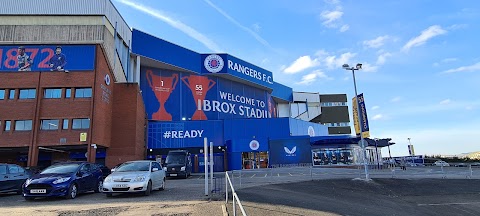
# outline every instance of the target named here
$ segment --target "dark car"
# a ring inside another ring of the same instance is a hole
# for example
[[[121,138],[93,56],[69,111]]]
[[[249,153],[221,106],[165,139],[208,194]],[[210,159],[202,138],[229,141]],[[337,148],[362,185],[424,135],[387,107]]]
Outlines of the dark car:
[[[184,150],[171,150],[173,151],[169,151],[165,161],[164,168],[166,172],[166,176],[175,177],[180,177],[187,178],[191,175],[192,169],[192,164],[189,151]]]
[[[32,200],[38,197],[64,197],[69,199],[73,199],[80,193],[90,191],[100,192],[103,187],[103,182],[102,171],[95,164],[84,162],[67,162],[63,163],[59,163],[48,167],[39,173],[26,180],[25,184],[23,186],[23,195],[26,200]]]
[[[25,169],[17,165],[13,164],[4,164],[0,163],[0,193],[17,192],[15,193],[21,194],[22,190],[22,186],[24,182],[28,179],[30,175],[29,174]]]
[[[104,165],[100,164],[95,164],[102,172],[102,176],[103,178],[101,179],[104,179],[109,175],[111,174],[111,169],[110,169]]]

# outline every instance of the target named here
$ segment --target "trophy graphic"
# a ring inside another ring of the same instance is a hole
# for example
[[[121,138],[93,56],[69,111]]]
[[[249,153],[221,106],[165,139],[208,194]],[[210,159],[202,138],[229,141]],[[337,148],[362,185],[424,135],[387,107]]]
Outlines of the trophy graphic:
[[[201,109],[203,100],[205,99],[207,92],[217,83],[214,81],[207,78],[209,77],[194,75],[189,75],[191,76],[181,78],[183,79],[181,80],[189,87],[192,92],[196,105],[197,108],[191,119],[194,120],[207,120],[207,118],[203,110]]]
[[[152,120],[168,121],[172,121],[172,116],[166,110],[164,106],[165,103],[168,99],[173,90],[174,90],[179,78],[178,79],[178,74],[173,74],[169,77],[165,77],[156,75],[155,76],[151,70],[147,70],[146,77],[149,85],[154,92],[156,97],[160,104],[158,111],[152,114]]]

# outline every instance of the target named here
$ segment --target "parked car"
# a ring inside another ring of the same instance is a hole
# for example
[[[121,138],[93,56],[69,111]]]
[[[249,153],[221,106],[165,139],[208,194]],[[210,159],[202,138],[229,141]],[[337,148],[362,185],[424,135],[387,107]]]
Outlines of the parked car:
[[[116,168],[117,169],[104,179],[103,190],[107,197],[111,197],[115,193],[133,193],[140,192],[147,196],[150,195],[151,191],[157,189],[164,190],[166,186],[166,177],[165,172],[159,162],[153,161],[142,160],[140,161],[132,161],[126,162]]]
[[[447,162],[443,161],[439,160],[441,161],[436,161],[434,164],[434,166],[450,166]]]
[[[454,165],[456,167],[468,167],[468,165],[464,163],[459,163]]]
[[[13,164],[8,164],[0,163],[0,193],[4,193],[15,192],[20,195],[22,191],[22,186],[27,179],[29,178],[30,174],[23,168],[17,165]]]
[[[39,173],[26,180],[25,184],[23,186],[23,195],[26,200],[33,200],[38,197],[64,197],[69,199],[73,199],[80,193],[90,191],[100,192],[103,184],[102,177],[102,172],[95,164],[84,162],[67,162],[63,163],[59,163],[48,167]]]
[[[479,167],[480,166],[480,162],[475,162],[470,165],[473,167]]]
[[[100,164],[95,164],[102,172],[102,178],[103,176],[102,180],[106,178],[107,176],[111,174],[111,169],[110,169],[104,165]]]
[[[173,150],[168,152],[165,162],[165,164],[164,168],[166,172],[166,175],[170,177],[178,177],[176,176],[182,177],[186,179],[187,177],[191,175],[192,169],[192,164],[189,151],[183,150]]]

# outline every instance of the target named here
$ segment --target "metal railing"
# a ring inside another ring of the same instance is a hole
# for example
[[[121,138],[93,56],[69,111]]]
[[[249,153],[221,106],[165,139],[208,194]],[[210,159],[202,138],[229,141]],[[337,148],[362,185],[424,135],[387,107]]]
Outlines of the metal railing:
[[[232,208],[233,214],[235,216],[236,216],[236,209],[237,209],[236,205],[238,202],[238,205],[241,211],[243,216],[247,216],[242,204],[241,204],[240,200],[237,195],[234,188],[229,176],[228,172],[225,172],[225,195],[225,203],[228,204],[228,197],[229,199],[228,192],[228,187],[229,185],[232,193],[232,204],[233,210]]]

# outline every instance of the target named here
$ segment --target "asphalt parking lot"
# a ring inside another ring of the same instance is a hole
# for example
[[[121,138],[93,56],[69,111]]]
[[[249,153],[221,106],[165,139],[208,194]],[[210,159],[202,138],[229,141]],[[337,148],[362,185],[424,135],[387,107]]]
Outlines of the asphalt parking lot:
[[[363,180],[341,179],[327,179],[302,182],[268,185],[245,188],[236,191],[249,215],[381,215],[480,215],[480,180],[473,179],[375,179],[369,182]],[[231,212],[231,205],[229,206]]]
[[[150,196],[144,196],[137,194],[122,194],[109,198],[100,193],[93,193],[82,194],[72,200],[68,200],[61,198],[38,199],[34,201],[25,201],[21,195],[9,194],[0,194],[0,213],[5,216],[18,215],[24,216],[29,215],[47,215],[51,216],[84,215],[108,216],[113,215],[144,215],[167,216],[173,215],[180,216],[209,215],[222,215],[221,201],[211,201],[204,194],[204,188],[197,176],[192,176],[188,179],[167,179],[167,189],[164,191],[153,191]]]

